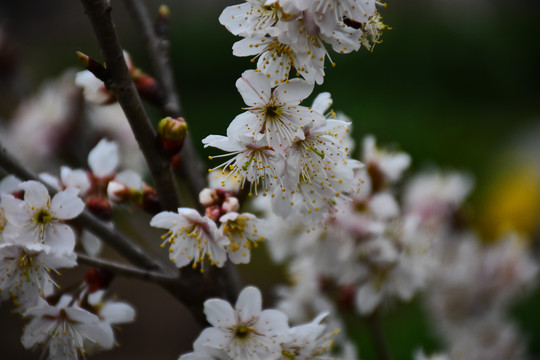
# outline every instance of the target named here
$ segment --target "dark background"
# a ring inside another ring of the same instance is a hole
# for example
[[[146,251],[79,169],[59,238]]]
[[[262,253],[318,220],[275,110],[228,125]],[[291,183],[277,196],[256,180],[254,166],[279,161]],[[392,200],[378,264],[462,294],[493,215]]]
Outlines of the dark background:
[[[476,177],[476,189],[470,204],[471,212],[481,228],[486,208],[492,205],[494,179],[512,175],[516,163],[524,162],[523,166],[540,169],[537,150],[540,146],[539,108],[540,90],[539,2],[535,0],[502,1],[430,0],[391,1],[381,12],[385,22],[392,27],[371,54],[365,50],[347,56],[330,53],[337,67],[327,69],[324,85],[316,87],[315,92],[330,91],[334,99],[334,109],[346,113],[354,121],[354,135],[359,141],[365,134],[374,134],[381,144],[389,144],[412,154],[414,171],[430,165],[471,172]],[[171,41],[174,70],[187,120],[196,144],[209,133],[224,134],[229,123],[241,110],[243,102],[233,85],[241,73],[252,66],[248,58],[233,58],[231,47],[236,38],[218,23],[218,16],[224,7],[237,1],[206,1],[171,1]],[[72,0],[58,0],[51,2],[29,0],[24,2],[0,1],[0,22],[14,44],[12,49],[17,55],[19,80],[15,90],[0,90],[3,99],[0,117],[7,122],[17,97],[30,95],[41,81],[58,75],[68,67],[79,67],[75,54],[79,50],[97,59],[101,56],[89,22],[80,3]],[[133,304],[138,312],[137,323],[123,326],[118,338],[120,348],[97,355],[94,359],[176,359],[180,353],[191,350],[191,343],[199,330],[189,315],[167,294],[156,286],[133,280],[117,279],[111,289],[119,298]],[[432,350],[440,346],[422,313],[420,300],[408,305],[398,305],[386,315],[385,329],[395,359],[411,358],[413,350],[422,347]],[[25,351],[20,344],[22,324],[17,314],[10,314],[10,304],[5,303],[0,307],[1,359],[38,359],[40,354]],[[122,44],[141,68],[150,70],[138,30],[126,15],[121,1],[111,0]],[[540,316],[534,305],[540,303],[540,294],[534,294],[514,309],[515,319],[529,338],[531,354],[540,354]],[[271,284],[281,280],[266,259],[263,249],[259,249],[251,265],[239,267],[245,283],[263,286],[271,301]],[[366,359],[373,359],[370,340],[361,323],[352,323],[351,328],[360,345],[360,353]],[[62,282],[77,278],[82,273],[65,270]],[[154,15],[160,2],[149,1]],[[527,228],[530,236],[535,229]]]

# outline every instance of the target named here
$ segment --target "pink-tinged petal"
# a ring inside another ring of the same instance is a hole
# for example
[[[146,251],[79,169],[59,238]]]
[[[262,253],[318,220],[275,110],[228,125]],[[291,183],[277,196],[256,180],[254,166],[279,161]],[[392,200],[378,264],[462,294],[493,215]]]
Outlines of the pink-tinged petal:
[[[279,98],[281,102],[297,105],[298,104],[312,93],[315,84],[309,84],[304,80],[296,78],[291,80],[287,83],[284,83],[278,86],[274,91],[274,96]]]
[[[210,299],[204,302],[204,313],[208,322],[214,327],[219,328],[223,330],[227,329],[231,327],[236,323],[234,311],[232,307],[227,301],[219,299]]]
[[[183,217],[189,221],[193,223],[201,223],[207,221],[202,219],[204,218],[199,214],[197,210],[190,208],[178,208],[178,213]]]
[[[24,201],[30,206],[38,209],[46,207],[50,198],[47,188],[42,184],[36,181],[27,181],[20,184],[20,188],[25,191],[24,197]]]
[[[74,234],[72,230],[68,225],[60,223],[55,224],[50,224],[46,229],[44,239],[45,245],[50,247],[52,251],[58,254],[68,254],[73,252],[75,245],[75,238]]]
[[[259,72],[252,70],[248,70],[243,73],[241,77],[236,82],[236,86],[246,105],[251,106],[261,106],[266,104],[271,95],[271,84],[265,75]]]
[[[57,193],[53,198],[51,202],[51,210],[54,217],[58,219],[67,220],[72,219],[79,215],[84,209],[84,202],[78,197],[79,189],[73,187],[69,187],[63,191]]]
[[[114,142],[107,141],[106,139],[102,139],[90,152],[88,156],[88,164],[94,175],[101,177],[113,174],[119,162],[119,152],[117,144]]]
[[[150,224],[153,227],[167,229],[171,229],[171,228],[184,223],[183,218],[178,213],[170,212],[161,212],[156,215],[151,219]]]
[[[106,302],[102,308],[100,314],[108,323],[113,324],[119,324],[133,322],[135,318],[136,313],[134,308],[129,305],[125,303],[119,302]]]
[[[262,297],[260,292],[258,288],[252,286],[248,286],[242,290],[238,297],[235,308],[238,313],[239,319],[241,321],[247,321],[253,317],[257,317],[260,315],[262,308]]]

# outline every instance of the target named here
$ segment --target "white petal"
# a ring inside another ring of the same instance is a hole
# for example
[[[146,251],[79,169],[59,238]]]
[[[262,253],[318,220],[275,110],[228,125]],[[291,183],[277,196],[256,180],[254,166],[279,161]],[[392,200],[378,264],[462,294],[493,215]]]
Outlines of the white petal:
[[[252,286],[248,286],[242,290],[237,300],[235,307],[238,312],[241,319],[244,320],[250,319],[252,317],[260,315],[262,308],[262,297],[260,292],[258,288]]]
[[[90,152],[88,156],[88,164],[93,173],[98,177],[102,177],[113,174],[119,162],[119,152],[117,144],[115,142],[111,142],[103,138]]]
[[[25,191],[24,198],[25,202],[32,207],[39,209],[46,207],[47,204],[50,198],[47,188],[42,184],[36,181],[27,181],[20,184],[20,188]]]
[[[67,220],[72,219],[79,215],[83,210],[85,205],[83,201],[78,197],[79,189],[71,187],[57,193],[53,198],[51,202],[51,210],[54,217],[58,219]]]
[[[119,302],[107,302],[100,311],[100,315],[110,324],[117,324],[133,322],[135,318],[136,313],[134,308],[129,305],[125,303]]]
[[[230,304],[227,301],[219,299],[210,299],[204,302],[204,313],[208,322],[213,326],[222,329],[227,329],[232,326],[236,323],[235,318],[234,311]]]
[[[252,70],[248,70],[243,73],[241,78],[236,81],[236,86],[246,105],[250,106],[263,105],[267,103],[271,95],[271,88],[270,83],[264,74]]]
[[[304,80],[296,78],[291,80],[287,83],[284,83],[278,86],[274,91],[274,96],[276,96],[283,102],[296,105],[309,96],[313,90],[315,84],[309,84]]]
[[[161,212],[156,215],[151,219],[150,224],[153,227],[161,228],[166,229],[170,229],[183,221],[183,218],[178,213],[170,212]]]

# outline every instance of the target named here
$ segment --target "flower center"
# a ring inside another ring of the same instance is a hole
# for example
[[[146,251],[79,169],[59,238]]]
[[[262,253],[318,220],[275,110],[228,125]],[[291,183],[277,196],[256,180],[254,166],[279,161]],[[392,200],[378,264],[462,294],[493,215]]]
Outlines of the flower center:
[[[283,110],[279,107],[275,105],[271,105],[266,107],[265,117],[269,120],[273,120],[279,117],[283,114]]]
[[[52,217],[48,211],[44,209],[42,209],[35,215],[35,219],[37,224],[46,225],[52,220]]]
[[[243,325],[239,325],[235,330],[235,337],[243,339],[247,337],[249,334],[250,330],[251,329]]]

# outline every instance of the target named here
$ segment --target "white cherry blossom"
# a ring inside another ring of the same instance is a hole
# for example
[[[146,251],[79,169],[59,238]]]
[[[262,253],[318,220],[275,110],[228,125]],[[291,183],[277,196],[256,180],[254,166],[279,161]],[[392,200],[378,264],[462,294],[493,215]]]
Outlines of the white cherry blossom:
[[[73,304],[71,296],[63,296],[56,306],[52,306],[43,300],[36,306],[28,309],[23,316],[32,318],[24,331],[22,338],[22,343],[25,348],[30,348],[42,343],[50,360],[75,360],[85,358],[87,346],[111,349],[114,344],[114,335],[111,327],[108,323],[101,321],[99,317]]]
[[[213,326],[204,330],[199,336],[201,346],[217,349],[225,353],[228,359],[241,360],[268,360],[277,359],[281,353],[281,343],[288,340],[288,328],[287,317],[279,311],[271,309],[262,310],[262,299],[260,291],[254,287],[250,286],[243,289],[239,295],[234,308],[226,301],[219,299],[211,299],[206,301],[204,305],[204,312],[208,322]]]
[[[20,184],[20,188],[24,191],[24,201],[6,195],[3,199],[6,203],[6,217],[8,221],[3,235],[19,243],[40,248],[44,246],[58,253],[71,253],[75,245],[75,237],[71,228],[63,222],[72,219],[79,215],[84,210],[84,203],[77,195],[79,190],[75,188],[68,188],[57,193],[51,198],[46,187],[41,183],[34,181],[28,181]]]
[[[206,216],[201,216],[196,210],[188,208],[179,208],[178,213],[170,212],[162,212],[154,216],[150,223],[151,226],[169,230],[166,234],[162,236],[163,241],[162,248],[169,244],[169,258],[176,266],[180,268],[192,263],[194,268],[207,257],[211,263],[219,267],[223,266],[227,258],[225,247],[228,243],[227,239],[222,237],[214,221]]]

